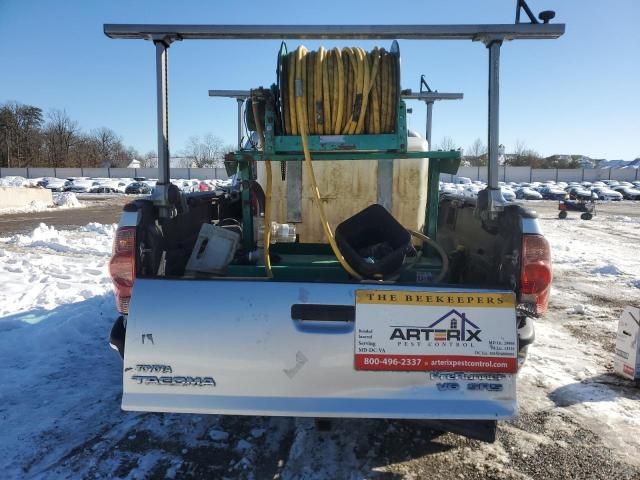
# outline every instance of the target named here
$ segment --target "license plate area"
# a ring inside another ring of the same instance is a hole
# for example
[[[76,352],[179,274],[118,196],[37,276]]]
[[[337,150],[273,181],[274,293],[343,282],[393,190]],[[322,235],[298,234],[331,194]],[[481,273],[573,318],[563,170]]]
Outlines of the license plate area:
[[[357,290],[356,295],[355,338],[355,370],[389,371],[478,372],[510,374],[517,372],[517,330],[514,293],[508,292],[480,292],[458,291],[434,292],[375,290]]]

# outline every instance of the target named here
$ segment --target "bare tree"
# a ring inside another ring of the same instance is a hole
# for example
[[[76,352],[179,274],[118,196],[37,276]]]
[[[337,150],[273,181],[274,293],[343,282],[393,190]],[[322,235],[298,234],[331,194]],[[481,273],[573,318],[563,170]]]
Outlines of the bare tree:
[[[54,167],[65,166],[69,159],[69,153],[71,148],[76,140],[79,133],[79,128],[77,122],[70,119],[65,110],[52,109],[47,116],[47,122],[44,129],[44,133],[46,141],[49,164]]]
[[[102,166],[102,158],[100,154],[99,142],[91,135],[79,134],[76,139],[72,148],[68,159],[64,166],[83,167],[98,167]]]
[[[141,163],[142,167],[147,168],[157,168],[158,166],[158,159],[157,154],[155,151],[151,150],[144,154],[141,159]]]
[[[457,146],[452,138],[448,136],[445,136],[437,146],[436,149],[444,151],[449,151],[457,149]]]
[[[468,153],[469,155],[474,157],[478,157],[487,153],[487,149],[486,145],[482,142],[480,138],[476,138],[476,139],[470,147],[469,146]]]
[[[187,144],[184,150],[183,154],[189,166],[194,166],[198,168],[222,166],[225,154],[233,149],[233,147],[224,145],[222,139],[208,132],[202,139],[198,136],[193,136],[188,139]]]
[[[538,152],[532,149],[528,148],[525,142],[519,139],[516,142],[513,153],[506,155],[505,164],[513,166],[529,166],[535,168],[539,168],[544,166],[544,161]]]
[[[112,130],[106,127],[102,127],[97,129],[92,130],[91,135],[95,140],[98,146],[98,151],[102,161],[103,166],[110,167],[116,162],[116,155],[120,153],[123,148],[120,137]]]
[[[477,138],[465,153],[464,159],[468,162],[470,166],[486,166],[488,161],[487,156],[487,149],[486,145],[482,142],[480,138]]]

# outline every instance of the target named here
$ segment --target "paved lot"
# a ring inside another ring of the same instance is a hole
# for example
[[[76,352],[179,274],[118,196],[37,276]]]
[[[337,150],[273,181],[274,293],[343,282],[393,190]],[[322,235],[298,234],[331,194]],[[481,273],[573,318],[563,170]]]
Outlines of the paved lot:
[[[8,236],[12,234],[30,232],[41,223],[65,229],[83,226],[91,222],[106,224],[117,223],[123,206],[134,198],[130,196],[90,195],[86,196],[78,195],[79,200],[87,206],[82,208],[66,209],[51,209],[47,211],[26,214],[22,213],[0,215],[0,236]]]

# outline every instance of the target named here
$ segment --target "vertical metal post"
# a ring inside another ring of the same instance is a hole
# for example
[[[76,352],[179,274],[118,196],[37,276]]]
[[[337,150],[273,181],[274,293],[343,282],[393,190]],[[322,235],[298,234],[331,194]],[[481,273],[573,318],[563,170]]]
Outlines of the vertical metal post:
[[[153,40],[156,48],[156,76],[157,98],[157,129],[158,151],[158,180],[155,191],[154,199],[154,203],[160,207],[159,213],[161,217],[165,217],[169,216],[168,209],[169,204],[168,193],[168,188],[170,184],[170,167],[168,120],[168,53],[169,41],[165,39]]]
[[[488,189],[498,189],[499,140],[499,76],[500,54],[501,41],[493,41],[486,46],[489,50],[489,70],[488,93]]]
[[[425,103],[427,108],[426,127],[426,138],[430,150],[433,150],[432,141],[431,143],[432,137],[432,113],[434,101],[429,101]]]
[[[238,149],[241,150],[242,148],[242,107],[244,100],[240,98],[237,98],[237,133]]]

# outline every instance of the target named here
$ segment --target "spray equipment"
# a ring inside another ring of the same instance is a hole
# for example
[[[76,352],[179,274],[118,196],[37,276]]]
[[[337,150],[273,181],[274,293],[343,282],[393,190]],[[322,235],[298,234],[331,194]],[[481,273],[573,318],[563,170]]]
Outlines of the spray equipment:
[[[375,223],[383,219],[391,219],[403,233],[403,241],[399,243],[395,239],[381,238],[375,255],[357,256],[364,250],[371,250],[371,244],[356,251],[350,247],[351,242],[359,243],[352,235],[349,242],[343,237],[340,246],[328,220],[311,158],[310,136],[315,141],[313,150],[377,150],[407,152],[406,108],[401,98],[399,45],[394,40],[389,51],[376,47],[370,53],[359,47],[307,50],[303,45],[290,53],[283,41],[278,55],[277,70],[278,84],[268,89],[260,88],[251,90],[247,104],[245,122],[258,136],[257,151],[271,153],[278,138],[297,137],[301,144],[289,144],[288,148],[301,148],[314,200],[326,240],[344,270],[354,279],[370,278],[381,279],[395,274],[401,268],[408,250],[413,250],[410,233],[405,229],[380,205],[373,205],[340,226],[368,223],[376,231]],[[273,183],[270,160],[265,154],[266,205],[264,218],[256,219],[263,225],[273,225],[270,205]],[[272,276],[269,251],[274,230],[262,227],[259,232],[264,234],[264,264],[268,277]],[[378,212],[380,208],[387,216],[379,215],[376,220],[370,212]],[[286,175],[285,163],[281,162],[282,180]],[[349,142],[355,141],[357,145],[344,145],[345,139]],[[443,267],[448,262],[443,258]],[[442,255],[442,249],[435,250]]]

